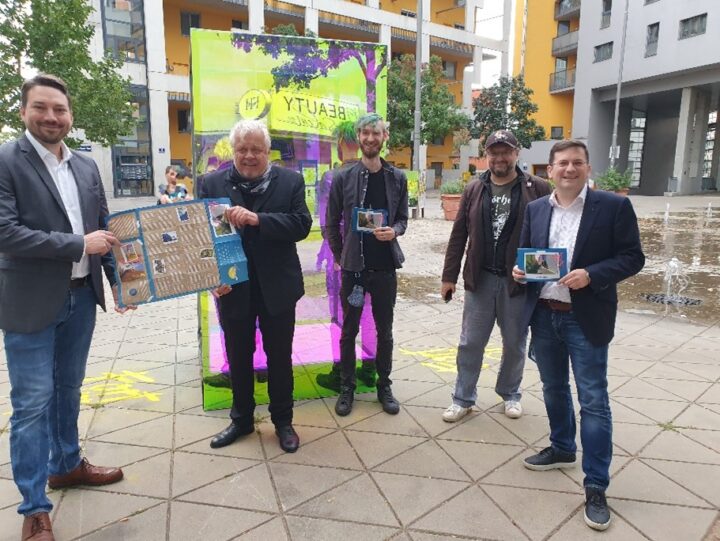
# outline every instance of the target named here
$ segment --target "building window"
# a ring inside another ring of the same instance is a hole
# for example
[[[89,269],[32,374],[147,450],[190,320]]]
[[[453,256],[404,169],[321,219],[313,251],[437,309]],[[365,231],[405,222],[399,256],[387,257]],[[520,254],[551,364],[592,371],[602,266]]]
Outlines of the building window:
[[[248,23],[244,21],[235,19],[233,19],[231,24],[231,28],[234,29],[239,29],[248,30]]]
[[[443,61],[442,62],[443,75],[447,79],[455,80],[456,78],[457,62]]]
[[[709,178],[712,174],[712,160],[717,130],[717,111],[713,111],[709,114],[708,127],[706,138],[704,152],[703,177]]]
[[[461,30],[465,30],[465,25],[456,23],[453,25],[455,29]]]
[[[132,101],[136,123],[129,134],[120,137],[116,145],[112,146],[112,150],[114,174],[114,193],[115,197],[128,196],[150,196],[154,193],[152,169],[152,160],[149,116],[148,87],[139,85],[131,85],[130,90],[133,96]]]
[[[557,24],[557,36],[559,36],[567,34],[570,32],[570,23],[567,21],[559,21]]]
[[[402,9],[400,13],[401,13],[401,15],[412,18],[416,18],[417,16],[416,12],[410,11],[411,10]]]
[[[595,63],[607,60],[612,58],[613,50],[613,42],[609,42],[604,44],[596,46],[594,49],[594,61]]]
[[[601,29],[606,28],[610,26],[611,19],[612,5],[612,0],[602,0],[602,7],[603,9],[601,19]]]
[[[645,0],[645,5],[657,2],[659,0]]]
[[[655,56],[657,52],[659,36],[659,23],[655,23],[647,26],[647,33],[646,42],[645,57]]]
[[[139,62],[144,63],[146,59],[143,14],[143,1],[129,2],[125,0],[107,0],[101,4],[103,12],[104,34],[105,48],[111,51],[113,57],[119,60],[129,62]]]
[[[439,146],[443,146],[445,138],[443,137],[438,137],[432,140],[432,145]]]
[[[190,114],[190,109],[178,109],[177,112],[178,132],[182,133],[186,133],[190,132],[190,124],[189,120]]]
[[[684,39],[700,35],[705,33],[706,29],[707,14],[703,14],[686,19],[680,21],[679,34],[679,39]]]
[[[633,110],[632,113],[630,128],[630,135],[628,151],[628,170],[630,170],[632,175],[631,188],[639,188],[642,169],[642,163],[646,125],[646,112],[638,110]]]
[[[552,126],[550,131],[550,135],[551,139],[555,140],[559,140],[563,139],[563,127],[561,126]]]
[[[181,35],[189,37],[191,28],[200,28],[200,14],[198,13],[181,12],[180,16],[181,18]]]

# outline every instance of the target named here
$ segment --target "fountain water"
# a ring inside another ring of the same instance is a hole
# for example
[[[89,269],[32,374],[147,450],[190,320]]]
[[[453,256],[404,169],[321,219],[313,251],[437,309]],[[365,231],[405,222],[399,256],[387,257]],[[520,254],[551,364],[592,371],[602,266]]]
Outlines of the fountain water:
[[[667,308],[671,305],[676,307],[683,306],[696,306],[702,303],[701,299],[695,299],[680,295],[687,287],[689,283],[688,275],[684,270],[683,265],[677,257],[672,257],[667,263],[663,279],[664,293],[660,294],[647,294],[642,296],[648,301],[659,304],[664,304]],[[694,260],[692,264],[697,265],[699,261]]]
[[[706,212],[706,217],[708,218],[712,218],[713,211],[712,208],[712,203],[710,202],[708,202],[708,206]]]
[[[667,203],[663,221],[664,221],[664,224],[667,225],[669,221],[670,207],[670,203]]]

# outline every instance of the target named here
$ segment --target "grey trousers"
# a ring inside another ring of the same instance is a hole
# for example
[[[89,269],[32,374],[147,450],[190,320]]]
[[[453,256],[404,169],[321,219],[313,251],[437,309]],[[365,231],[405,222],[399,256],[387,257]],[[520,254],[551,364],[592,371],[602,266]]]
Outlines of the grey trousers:
[[[503,347],[501,361],[495,389],[496,393],[506,400],[520,400],[521,396],[520,386],[522,379],[526,355],[527,327],[522,325],[525,302],[525,293],[509,297],[507,277],[497,276],[488,272],[483,272],[475,292],[466,291],[461,333],[456,361],[458,373],[453,398],[454,403],[464,407],[469,407],[475,404],[477,397],[477,385],[483,362],[484,352],[496,320],[501,331]]]

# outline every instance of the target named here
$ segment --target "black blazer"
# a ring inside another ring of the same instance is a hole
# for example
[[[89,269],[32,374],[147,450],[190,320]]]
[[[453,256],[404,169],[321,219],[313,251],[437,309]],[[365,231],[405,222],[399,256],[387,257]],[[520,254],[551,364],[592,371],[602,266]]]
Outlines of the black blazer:
[[[267,191],[256,199],[253,210],[259,217],[259,226],[244,226],[240,232],[244,250],[248,259],[248,273],[255,272],[268,311],[271,315],[294,309],[296,303],[304,294],[302,270],[295,244],[308,236],[313,222],[305,201],[305,186],[303,178],[299,173],[273,165],[270,173],[271,179]],[[230,181],[230,170],[215,171],[205,176],[199,194],[201,198],[229,197],[234,205],[244,206],[243,194]],[[249,297],[250,280],[233,287],[233,291],[219,299],[221,318],[249,315]]]
[[[608,345],[613,338],[617,308],[617,283],[640,272],[644,265],[645,259],[641,246],[637,219],[629,199],[608,192],[588,190],[576,240],[573,257],[568,270],[582,268],[588,271],[592,282],[588,287],[577,290],[570,290],[573,311],[587,339],[595,346]],[[548,241],[552,209],[548,195],[527,205],[520,246],[543,248],[548,247]],[[529,323],[543,284],[535,282],[529,284],[525,316]]]
[[[80,261],[85,243],[82,235],[75,235],[56,186],[44,163],[28,139],[24,136],[0,147],[0,328],[11,332],[30,333],[38,331],[54,321],[66,298],[71,277],[72,263]],[[102,182],[95,162],[79,153],[74,152],[68,164],[76,180],[85,234],[104,228],[108,210]],[[104,292],[102,282],[101,265],[111,285],[115,281],[113,260],[109,255],[102,257],[93,254],[89,259],[92,286],[98,303],[105,310]]]

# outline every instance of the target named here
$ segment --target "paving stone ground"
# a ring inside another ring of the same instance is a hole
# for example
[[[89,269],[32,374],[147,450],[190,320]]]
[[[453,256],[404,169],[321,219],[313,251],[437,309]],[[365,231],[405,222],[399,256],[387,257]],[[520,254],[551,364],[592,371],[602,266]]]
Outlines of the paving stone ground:
[[[498,366],[500,338],[495,329],[478,387],[478,407],[457,425],[442,422],[441,413],[449,403],[454,377],[454,355],[460,327],[463,294],[447,305],[441,302],[436,288],[425,291],[430,280],[438,277],[450,224],[439,218],[437,196],[430,196],[425,220],[412,221],[402,244],[409,260],[401,276],[420,290],[401,295],[396,311],[394,389],[403,406],[398,416],[384,415],[373,395],[361,395],[350,417],[335,416],[333,398],[297,402],[294,419],[303,444],[293,456],[280,451],[264,406],[258,432],[224,449],[210,450],[209,437],[227,425],[227,411],[206,412],[202,410],[194,297],[143,306],[132,315],[100,314],[84,385],[89,392],[124,398],[97,408],[83,407],[79,420],[85,453],[94,463],[123,466],[126,480],[105,488],[52,491],[54,529],[59,540],[313,540],[365,540],[439,541],[448,539],[569,540],[711,540],[720,502],[720,325],[716,320],[695,326],[671,317],[619,313],[616,339],[610,349],[609,381],[614,423],[614,454],[608,498],[615,519],[607,532],[595,533],[583,524],[582,470],[530,472],[520,464],[523,457],[547,445],[548,429],[537,370],[530,360],[526,366],[522,418],[514,421],[503,416],[500,398],[493,391]],[[4,354],[0,355],[0,541],[18,539],[21,521],[15,510],[19,500],[9,465],[9,386]],[[665,206],[663,198],[637,198],[638,213],[662,212]],[[674,205],[697,207],[720,204],[720,198],[674,198]]]

